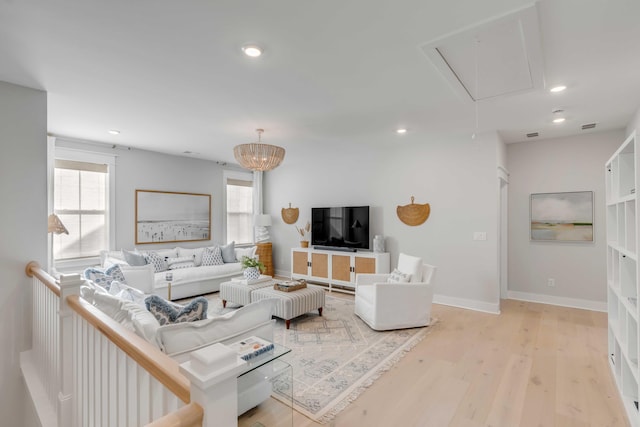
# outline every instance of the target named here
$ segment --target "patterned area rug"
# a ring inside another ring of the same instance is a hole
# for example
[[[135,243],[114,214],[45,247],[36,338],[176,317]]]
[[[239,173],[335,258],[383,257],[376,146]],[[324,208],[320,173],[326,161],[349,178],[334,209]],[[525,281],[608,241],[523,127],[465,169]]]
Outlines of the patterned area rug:
[[[322,423],[328,422],[352,402],[369,386],[396,363],[430,331],[432,327],[380,332],[374,331],[354,314],[354,300],[326,295],[326,304],[321,317],[314,313],[310,313],[292,320],[290,330],[284,329],[284,322],[279,322],[275,332],[275,341],[293,350],[282,358],[293,366],[293,380],[277,381],[274,385],[274,397],[290,405],[292,391],[290,387],[293,383],[293,404],[295,409],[315,421]]]
[[[280,319],[276,324],[274,340],[293,350],[281,358],[292,366],[293,378],[281,377],[274,382],[274,397],[288,405],[292,402],[293,391],[293,408],[313,420],[323,424],[328,422],[351,403],[370,385],[397,362],[432,330],[437,321],[433,319],[431,327],[380,332],[372,330],[358,317],[354,315],[354,299],[335,297],[326,294],[323,316],[318,316],[316,311],[293,319],[288,331]],[[223,309],[217,293],[210,300],[209,313],[222,314],[230,309]]]

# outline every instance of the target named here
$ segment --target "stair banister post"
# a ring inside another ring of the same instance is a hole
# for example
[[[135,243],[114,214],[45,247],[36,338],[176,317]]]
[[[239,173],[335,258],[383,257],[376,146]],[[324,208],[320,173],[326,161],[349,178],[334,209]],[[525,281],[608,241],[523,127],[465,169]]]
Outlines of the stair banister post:
[[[73,332],[72,311],[67,302],[67,297],[73,295],[79,295],[80,291],[80,286],[84,283],[79,274],[62,274],[59,279],[60,293],[58,315],[59,313],[59,386],[57,415],[58,417],[58,426],[73,426],[73,386],[74,382],[73,373]]]
[[[204,411],[203,427],[232,427],[237,426],[237,410],[238,406],[237,383],[237,377],[242,370],[246,366],[246,362],[238,357],[237,352],[220,343],[216,343],[191,353],[191,359],[180,365],[180,370],[191,382],[191,401],[199,404]]]

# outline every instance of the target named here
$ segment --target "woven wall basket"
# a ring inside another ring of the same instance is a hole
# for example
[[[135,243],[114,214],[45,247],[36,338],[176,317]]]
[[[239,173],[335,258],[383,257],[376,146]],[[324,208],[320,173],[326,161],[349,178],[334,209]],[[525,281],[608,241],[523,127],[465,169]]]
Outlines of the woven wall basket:
[[[291,207],[291,203],[289,203],[289,207],[287,208],[282,208],[281,213],[283,221],[287,224],[293,224],[298,220],[299,214],[299,208],[293,208]]]
[[[412,195],[410,204],[402,206],[398,205],[397,208],[397,215],[400,220],[404,223],[410,226],[416,226],[421,224],[425,222],[428,218],[430,214],[430,204],[420,204],[414,203],[414,198]]]

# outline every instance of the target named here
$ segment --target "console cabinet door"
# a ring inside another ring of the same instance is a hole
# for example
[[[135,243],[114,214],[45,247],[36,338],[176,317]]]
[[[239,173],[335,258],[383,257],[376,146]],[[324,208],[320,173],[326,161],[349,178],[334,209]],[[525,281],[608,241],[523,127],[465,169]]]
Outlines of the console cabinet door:
[[[292,270],[294,274],[308,275],[308,252],[301,252],[293,251],[293,261]]]
[[[332,255],[332,279],[347,282],[351,282],[351,256],[347,255]]]
[[[315,253],[311,253],[311,276],[316,277],[327,279],[328,277],[328,255],[324,253],[323,254]]]
[[[376,271],[376,259],[371,257],[363,257],[355,256],[355,261],[354,270],[356,274],[374,274]]]

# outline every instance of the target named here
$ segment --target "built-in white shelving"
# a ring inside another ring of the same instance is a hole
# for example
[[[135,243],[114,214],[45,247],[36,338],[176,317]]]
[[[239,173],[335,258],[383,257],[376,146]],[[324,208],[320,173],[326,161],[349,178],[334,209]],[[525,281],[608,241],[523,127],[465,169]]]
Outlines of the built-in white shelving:
[[[606,204],[607,258],[608,340],[609,361],[630,422],[633,426],[640,427],[640,413],[638,408],[640,376],[638,361],[640,352],[638,293],[639,293],[638,231],[637,204],[636,190],[639,179],[638,157],[639,151],[636,145],[636,137],[634,132],[626,140],[606,164]]]

